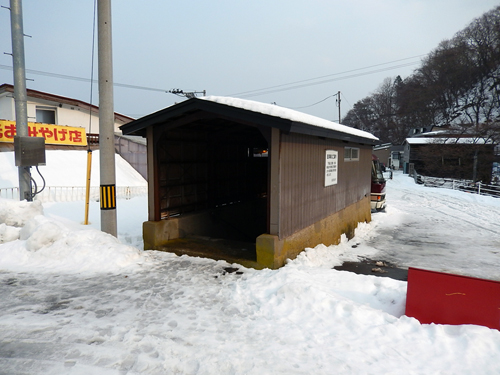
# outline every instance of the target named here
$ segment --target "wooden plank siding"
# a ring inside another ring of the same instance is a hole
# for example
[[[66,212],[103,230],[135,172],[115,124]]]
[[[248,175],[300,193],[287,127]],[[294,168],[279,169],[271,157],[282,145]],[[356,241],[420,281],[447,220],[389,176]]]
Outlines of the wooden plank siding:
[[[372,151],[371,145],[363,145],[292,133],[290,134],[282,134],[280,154],[280,184],[281,188],[280,201],[280,222],[279,239],[284,238],[333,214],[360,200],[370,194],[371,155]],[[338,150],[338,184],[325,187],[325,150]],[[360,149],[359,161],[344,161],[344,147],[355,147]]]

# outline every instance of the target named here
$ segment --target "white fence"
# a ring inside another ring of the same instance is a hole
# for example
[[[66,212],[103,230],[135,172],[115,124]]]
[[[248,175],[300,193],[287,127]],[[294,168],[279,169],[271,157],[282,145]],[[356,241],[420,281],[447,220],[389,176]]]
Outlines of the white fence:
[[[45,188],[40,194],[36,195],[34,199],[43,202],[58,202],[81,201],[85,200],[86,191],[85,187],[50,186]],[[116,199],[130,199],[134,197],[147,195],[147,186],[135,186],[131,187],[116,187]],[[0,198],[14,199],[19,200],[19,190],[16,186],[15,188],[0,188]],[[89,198],[92,201],[99,201],[99,187],[91,187]]]
[[[12,188],[0,188],[0,198],[11,199],[19,200],[19,189],[18,187],[14,187]]]
[[[439,187],[462,191],[472,193],[496,197],[500,197],[500,185],[492,185],[486,184],[479,182],[473,183],[472,181],[464,180],[457,180],[441,178],[429,177],[419,175],[420,181],[423,181],[424,186],[435,187]]]

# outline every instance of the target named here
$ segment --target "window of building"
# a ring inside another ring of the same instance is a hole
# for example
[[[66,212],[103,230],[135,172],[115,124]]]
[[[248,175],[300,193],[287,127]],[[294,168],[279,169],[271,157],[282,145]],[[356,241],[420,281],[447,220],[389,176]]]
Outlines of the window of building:
[[[359,148],[345,147],[344,150],[344,161],[358,161],[359,159]]]
[[[36,109],[36,122],[38,122],[48,124],[56,124],[56,108],[52,107],[47,107],[37,106]]]

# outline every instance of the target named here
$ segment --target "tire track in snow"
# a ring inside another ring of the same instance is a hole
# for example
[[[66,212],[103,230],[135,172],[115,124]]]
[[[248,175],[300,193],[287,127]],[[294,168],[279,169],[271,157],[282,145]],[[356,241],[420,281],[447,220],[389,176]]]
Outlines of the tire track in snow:
[[[500,217],[495,221],[490,215],[498,213],[488,208],[487,210],[487,214],[475,211],[471,212],[467,210],[469,208],[466,203],[457,202],[457,199],[449,199],[444,195],[434,196],[432,201],[428,199],[429,194],[424,194],[416,193],[415,191],[401,190],[404,194],[402,199],[406,201],[411,201],[416,197],[420,198],[420,202],[428,202],[433,203],[436,201],[441,201],[446,207],[455,212],[460,212],[460,215],[455,214],[439,209],[431,204],[426,204],[425,207],[446,216],[451,216],[456,220],[464,222],[479,229],[490,232],[496,235],[500,235],[500,224],[495,223],[500,221]],[[478,223],[464,217],[464,213],[468,216],[472,216],[477,219],[481,219],[483,223],[489,225],[487,227],[481,223]],[[497,230],[489,228],[497,228]]]

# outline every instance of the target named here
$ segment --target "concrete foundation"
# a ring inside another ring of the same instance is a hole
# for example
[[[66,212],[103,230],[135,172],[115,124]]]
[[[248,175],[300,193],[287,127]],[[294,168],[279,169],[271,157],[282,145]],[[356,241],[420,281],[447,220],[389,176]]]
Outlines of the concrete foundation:
[[[342,234],[346,234],[349,239],[354,236],[355,229],[359,222],[371,222],[370,196],[360,201],[310,226],[303,229],[284,239],[279,240],[278,236],[266,234],[257,237],[256,249],[257,257],[257,263],[265,268],[276,269],[282,267],[285,263],[286,259],[294,259],[302,251],[307,247],[313,247],[319,244],[334,245],[339,243]]]
[[[279,239],[277,235],[263,234],[256,237],[256,261],[255,268],[267,268],[276,269],[282,267],[287,259],[293,259],[303,250],[307,247],[313,247],[319,244],[331,245],[338,244],[342,234],[346,234],[348,238],[352,238],[359,222],[371,222],[370,196],[305,228],[284,239]],[[204,212],[158,221],[148,221],[143,224],[144,249],[165,250],[168,243],[174,240],[191,236],[201,236],[226,238],[231,229],[230,227],[223,227],[215,220],[213,212]],[[211,257],[210,250],[207,250],[206,257]],[[241,263],[249,264],[242,259]],[[216,259],[220,259],[219,253]],[[234,257],[229,260],[234,261]]]
[[[191,235],[213,237],[224,237],[225,234],[212,218],[211,212],[194,213],[164,220],[156,221],[148,221],[143,223],[143,236],[145,249],[160,249],[163,245],[169,241],[181,238],[185,238]]]

